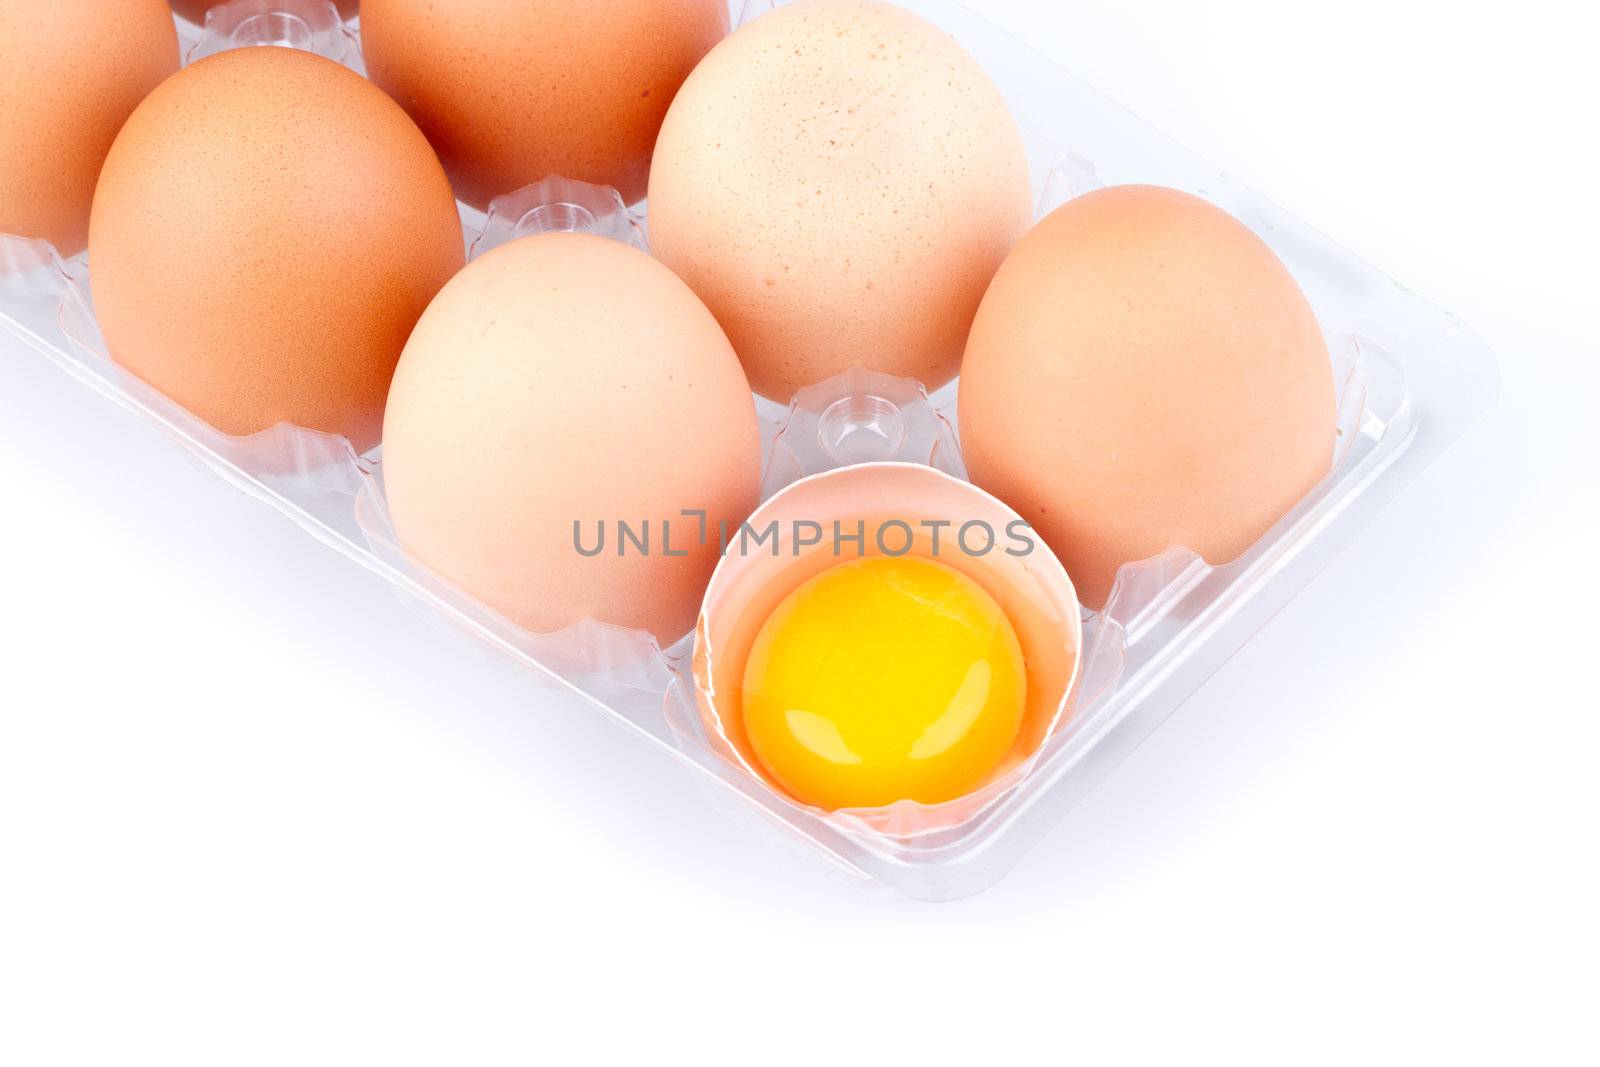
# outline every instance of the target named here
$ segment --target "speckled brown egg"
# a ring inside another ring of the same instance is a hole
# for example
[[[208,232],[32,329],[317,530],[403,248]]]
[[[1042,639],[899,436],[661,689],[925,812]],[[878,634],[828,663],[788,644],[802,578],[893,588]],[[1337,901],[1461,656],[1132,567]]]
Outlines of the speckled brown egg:
[[[131,117],[111,150],[95,197],[90,235],[90,267],[97,314],[110,354],[118,363],[227,434],[244,436],[283,422],[346,436],[361,451],[377,443],[389,381],[407,337],[428,302],[465,260],[459,216],[444,173],[425,139],[394,101],[349,69],[309,53],[272,46],[220,52],[177,73],[153,92]]]
[[[958,421],[971,478],[1029,519],[1066,566],[1086,606],[1103,607],[1121,566],[1181,545],[1220,565],[1241,556],[1330,471],[1336,432],[1335,388],[1330,356],[1312,308],[1286,267],[1249,228],[1204,199],[1164,187],[1122,186],[1091,193],[1067,203],[1032,229],[999,270],[974,323],[960,385]]]
[[[203,24],[208,11],[229,0],[170,0],[172,10],[184,18],[198,24]],[[357,14],[360,0],[335,0],[336,6],[343,17],[347,19]]]
[[[758,392],[784,402],[797,390],[857,366],[919,380],[931,390],[956,375],[974,312],[992,275],[1030,221],[1029,171],[1021,135],[997,88],[953,38],[917,16],[876,0],[801,0],[752,21],[715,49],[684,85],[663,126],[649,190],[652,249],[699,293],[726,329]]]
[[[552,632],[586,619],[650,632],[668,645],[689,631],[720,550],[719,528],[736,530],[759,498],[760,445],[754,405],[740,363],[715,320],[683,282],[649,256],[617,241],[580,234],[544,234],[515,241],[480,257],[446,286],[417,325],[396,374],[385,425],[384,474],[394,528],[407,551],[508,618],[535,632]]]
[[[85,247],[95,181],[119,128],[146,94],[179,67],[179,44],[173,22],[163,0],[75,0],[70,4],[41,0],[0,0],[0,199],[0,232],[51,241],[63,255],[75,255]]]
[[[553,175],[616,188],[630,204],[644,195],[656,135],[672,98],[697,62],[728,32],[726,0],[511,0],[365,0],[361,14],[363,49],[370,76],[406,108],[434,144],[462,199],[477,206]]]

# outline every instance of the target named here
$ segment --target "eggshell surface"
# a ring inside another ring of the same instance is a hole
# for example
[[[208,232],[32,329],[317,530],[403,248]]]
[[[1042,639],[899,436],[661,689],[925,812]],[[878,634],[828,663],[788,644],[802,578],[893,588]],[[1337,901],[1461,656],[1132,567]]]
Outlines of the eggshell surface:
[[[186,19],[199,25],[203,25],[207,14],[211,9],[219,6],[229,0],[170,0],[172,10]],[[347,19],[352,17],[358,12],[359,0],[334,0],[341,16]]]
[[[445,287],[418,324],[397,370],[385,425],[384,471],[394,528],[407,552],[526,629],[549,633],[586,619],[652,632],[665,646],[689,631],[720,550],[719,525],[736,529],[759,499],[760,446],[754,404],[737,357],[712,316],[679,279],[647,255],[615,241],[579,234],[545,234],[516,240],[479,258]],[[618,521],[649,537],[648,551],[621,547]],[[594,550],[602,522],[608,535],[602,551]]]
[[[41,0],[0,0],[0,161],[0,232],[51,241],[63,255],[72,256],[85,248],[95,182],[120,127],[147,93],[179,68],[179,44],[172,18],[162,0],[78,0],[66,4]]]
[[[90,238],[90,269],[99,323],[113,359],[226,434],[247,435],[283,422],[347,436],[360,451],[377,443],[390,377],[411,329],[434,294],[465,261],[459,216],[443,171],[423,136],[395,103],[360,76],[329,60],[291,49],[258,47],[223,52],[192,65],[163,83],[132,116],[111,151],[95,199]]]
[[[656,134],[674,94],[698,61],[728,32],[726,0],[454,0],[446,5],[424,0],[365,0],[361,14],[363,48],[370,76],[404,106],[433,142],[462,199],[477,206],[553,175],[616,188],[630,204],[644,196]]]
[[[746,25],[711,52],[680,91],[661,131],[649,190],[652,250],[699,293],[727,331],[758,393],[786,402],[796,390],[857,366],[909,378],[935,389],[956,375],[974,313],[990,279],[1031,218],[1029,170],[1021,135],[999,92],[972,58],[949,35],[912,13],[872,0],[800,0]]]
[[[973,480],[1017,509],[1057,552],[1088,607],[1103,607],[1120,566],[1184,545],[1215,565],[1237,559],[1330,471],[1336,432],[1335,384],[1324,336],[1306,298],[1284,265],[1252,231],[1220,209],[1187,193],[1146,185],[1104,189],[1071,201],[1038,224],[1001,267],[976,317],[960,383],[959,422],[965,457]]]

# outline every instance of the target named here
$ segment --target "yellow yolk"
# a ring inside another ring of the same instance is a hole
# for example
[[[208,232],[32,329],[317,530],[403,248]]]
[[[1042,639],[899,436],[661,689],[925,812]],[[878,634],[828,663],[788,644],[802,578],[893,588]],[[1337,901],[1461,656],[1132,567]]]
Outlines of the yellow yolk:
[[[793,591],[763,624],[745,666],[742,716],[749,741],[763,769],[799,801],[828,809],[886,806],[904,798],[930,804],[956,799],[981,787],[994,773],[1017,739],[1025,710],[1026,670],[1020,643],[1001,606],[971,578],[932,559],[875,557],[838,564]]]

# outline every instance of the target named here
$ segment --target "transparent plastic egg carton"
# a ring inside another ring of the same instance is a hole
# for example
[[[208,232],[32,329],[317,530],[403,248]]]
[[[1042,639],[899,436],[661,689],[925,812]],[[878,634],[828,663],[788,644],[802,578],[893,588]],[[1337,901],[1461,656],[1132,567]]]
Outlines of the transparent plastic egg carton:
[[[804,844],[855,880],[930,901],[970,895],[992,884],[1319,571],[1362,527],[1491,407],[1499,385],[1494,357],[1465,326],[1185,150],[953,0],[900,0],[957,37],[999,85],[1024,131],[1041,214],[1104,183],[1164,184],[1206,197],[1243,221],[1276,251],[1305,290],[1329,336],[1341,401],[1334,472],[1240,560],[1214,568],[1180,547],[1124,569],[1106,609],[1083,617],[1079,679],[1061,723],[1022,772],[983,796],[959,822],[918,830],[916,821],[805,809],[749,774],[705,733],[688,678],[690,640],[663,651],[646,635],[587,622],[559,635],[530,635],[407,558],[396,544],[383,501],[381,448],[357,457],[344,439],[283,425],[246,439],[222,435],[109,362],[93,318],[90,274],[82,257],[64,261],[45,243],[0,236],[0,327],[97,391],[160,427],[228,482],[289,517],[317,539],[392,583],[410,602],[468,632],[538,683],[567,689],[624,729],[643,736],[692,770],[718,808]],[[916,462],[962,476],[953,385],[930,398],[914,383],[859,371],[803,391],[787,411],[761,400],[767,497],[809,474],[864,461]],[[474,255],[526,233],[577,228],[647,247],[647,219],[607,190],[554,178],[497,200],[487,217],[463,207],[466,240]],[[184,51],[189,60],[229,47],[271,43],[314,50],[361,70],[358,31],[316,0],[238,0],[216,11],[204,34],[184,26]],[[736,25],[771,8],[764,0],[734,9]]]

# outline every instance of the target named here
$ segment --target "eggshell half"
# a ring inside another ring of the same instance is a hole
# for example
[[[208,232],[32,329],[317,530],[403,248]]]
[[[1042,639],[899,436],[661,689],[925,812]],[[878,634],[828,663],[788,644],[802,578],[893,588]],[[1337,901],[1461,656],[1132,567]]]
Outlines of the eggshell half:
[[[801,0],[755,20],[716,47],[685,84],[662,127],[649,191],[652,250],[698,292],[726,329],[758,393],[786,402],[796,390],[857,366],[918,380],[932,390],[956,375],[974,313],[995,270],[1031,221],[1030,178],[1021,134],[997,88],[952,37],[908,11],[873,0]]]
[[[553,175],[616,188],[630,204],[644,196],[654,141],[672,98],[697,62],[728,32],[726,0],[509,0],[365,0],[361,14],[363,49],[370,76],[404,106],[433,142],[462,199],[481,208],[494,198]]]
[[[46,0],[0,0],[0,201],[0,232],[51,241],[62,255],[73,256],[85,247],[95,184],[107,154],[122,124],[146,95],[179,67],[179,44],[172,18],[162,0],[77,0],[67,4]]]
[[[377,443],[390,376],[411,329],[433,295],[465,261],[459,215],[443,171],[421,133],[388,97],[354,72],[316,55],[274,46],[225,51],[191,65],[162,84],[131,117],[111,151],[94,201],[89,261],[98,320],[113,359],[226,434],[247,435],[284,422],[348,437],[360,451]]]
[[[1103,607],[1120,566],[1183,545],[1218,565],[1238,558],[1330,472],[1336,432],[1335,388],[1330,355],[1314,313],[1288,269],[1248,228],[1211,203],[1174,189],[1124,185],[1084,195],[1049,215],[1021,242],[994,279],[974,324],[960,385],[959,422],[965,457],[973,480],[1016,508],[1055,549],[1090,608]]]
[[[761,626],[792,591],[845,559],[878,554],[878,528],[889,523],[906,523],[914,537],[891,531],[889,543],[898,548],[909,541],[908,555],[935,559],[972,579],[1000,604],[1021,642],[1028,673],[1026,712],[1016,742],[989,785],[969,797],[930,807],[905,803],[892,810],[858,815],[887,832],[916,833],[952,826],[980,809],[1065,721],[1082,660],[1082,616],[1071,580],[1048,548],[1029,538],[1030,550],[1016,554],[1002,547],[981,555],[956,550],[959,529],[972,522],[997,532],[1002,546],[1011,544],[1007,532],[1020,518],[1012,509],[977,487],[929,467],[905,463],[867,463],[833,470],[795,482],[762,505],[748,521],[757,532],[776,526],[780,551],[736,537],[714,573],[697,626],[693,666],[696,702],[709,742],[723,756],[769,783],[744,728],[741,677]],[[803,551],[795,549],[797,524],[817,524],[829,531],[837,521],[846,532],[863,532],[862,550],[846,545],[841,555],[829,537]],[[937,532],[926,523],[945,524]]]
[[[759,499],[760,446],[754,404],[738,360],[712,316],[680,280],[649,256],[619,242],[579,234],[544,234],[515,241],[480,257],[446,287],[421,319],[396,372],[385,425],[384,472],[394,529],[407,552],[526,629],[548,633],[587,619],[651,632],[666,646],[689,631],[719,552],[719,525],[736,528]],[[649,550],[622,549],[617,522],[648,532]],[[574,527],[581,523],[581,544],[592,550],[602,523],[608,536],[598,556],[579,552]]]

